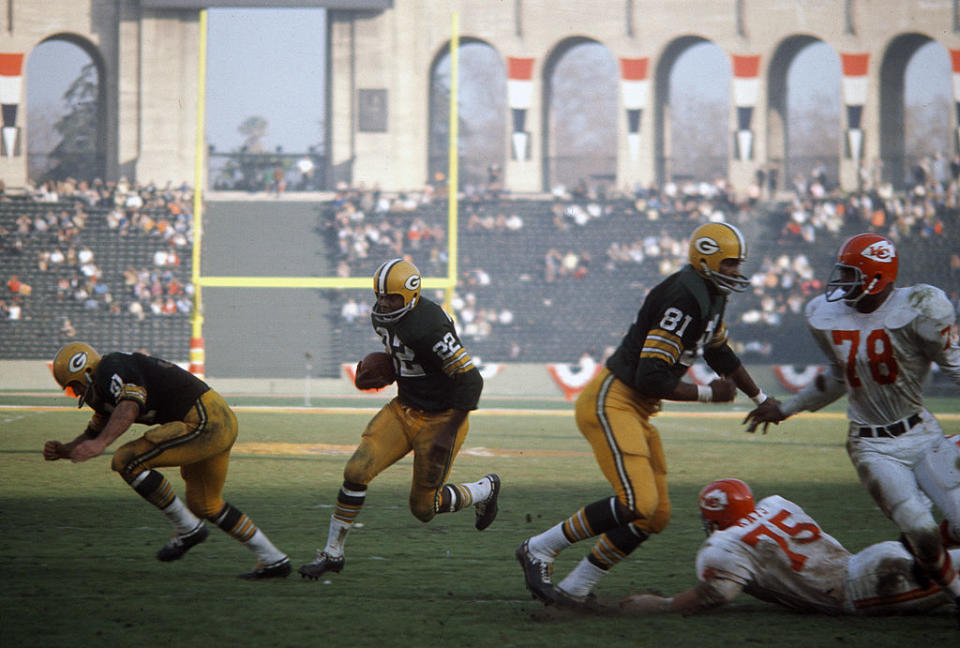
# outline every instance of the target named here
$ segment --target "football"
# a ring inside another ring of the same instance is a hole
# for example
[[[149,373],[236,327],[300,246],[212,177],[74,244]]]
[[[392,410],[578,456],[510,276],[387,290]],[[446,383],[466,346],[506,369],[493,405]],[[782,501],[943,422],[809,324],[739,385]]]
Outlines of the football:
[[[355,385],[358,389],[364,390],[371,389],[380,389],[394,382],[396,378],[394,363],[392,356],[384,352],[375,352],[367,355],[359,362],[356,368]]]

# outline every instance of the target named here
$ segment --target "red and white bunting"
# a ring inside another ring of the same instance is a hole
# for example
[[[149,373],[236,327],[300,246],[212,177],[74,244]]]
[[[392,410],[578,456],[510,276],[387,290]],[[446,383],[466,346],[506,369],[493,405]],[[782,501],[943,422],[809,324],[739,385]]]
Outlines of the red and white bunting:
[[[643,110],[647,105],[649,85],[648,74],[649,58],[620,58],[621,82],[621,92],[623,104],[627,114],[627,130],[628,146],[631,159],[635,159],[639,156],[640,128]]]
[[[793,365],[773,365],[772,369],[776,377],[782,386],[792,393],[796,393],[811,383],[825,368],[823,365],[807,365],[803,369],[798,371]]]
[[[567,401],[573,401],[579,392],[595,377],[602,371],[603,365],[591,359],[574,365],[564,364],[546,364],[547,371],[562,390]]]
[[[16,125],[18,107],[20,103],[22,94],[22,69],[24,54],[20,53],[0,53],[0,109],[2,109],[2,137],[0,141],[3,153],[9,158],[14,156],[18,149],[17,143],[20,130]]]
[[[848,122],[847,141],[851,158],[857,161],[861,160],[863,144],[863,131],[861,127],[862,111],[867,98],[868,82],[869,53],[841,53],[842,73],[842,87]]]
[[[508,96],[508,102],[511,109],[513,125],[511,135],[513,160],[530,160],[530,149],[529,145],[530,135],[526,128],[526,112],[532,106],[533,90],[533,72],[534,58],[528,58],[508,57],[508,82],[507,86]]]
[[[751,127],[752,115],[757,103],[759,94],[759,73],[760,55],[733,55],[732,56],[733,70],[733,87],[734,103],[737,109],[737,135],[735,145],[739,161],[746,161],[752,159],[752,149],[753,135]]]

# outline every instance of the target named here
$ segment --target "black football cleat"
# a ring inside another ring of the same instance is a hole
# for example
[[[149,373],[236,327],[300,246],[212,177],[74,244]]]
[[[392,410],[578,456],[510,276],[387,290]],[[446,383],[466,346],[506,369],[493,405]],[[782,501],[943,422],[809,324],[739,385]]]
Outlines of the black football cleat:
[[[520,545],[515,552],[515,556],[523,568],[526,587],[534,598],[548,605],[557,601],[552,582],[553,563],[537,559],[529,552],[529,539]]]
[[[324,574],[328,572],[338,573],[342,570],[346,560],[343,556],[337,557],[332,557],[322,551],[318,551],[315,560],[308,564],[301,566],[298,570],[302,577],[311,580],[317,580]]]
[[[494,474],[489,474],[484,477],[491,481],[492,489],[491,494],[484,500],[475,505],[475,528],[480,531],[485,529],[490,526],[496,518],[498,513],[498,499],[500,487],[500,479],[498,475]]]
[[[239,578],[247,580],[258,580],[274,578],[285,578],[291,573],[292,569],[291,562],[287,556],[282,559],[266,565],[259,561],[252,571],[244,573],[238,575]]]
[[[156,557],[159,561],[166,562],[174,561],[181,558],[193,547],[205,541],[209,535],[209,531],[205,524],[201,522],[195,529],[185,534],[173,536],[157,553]]]

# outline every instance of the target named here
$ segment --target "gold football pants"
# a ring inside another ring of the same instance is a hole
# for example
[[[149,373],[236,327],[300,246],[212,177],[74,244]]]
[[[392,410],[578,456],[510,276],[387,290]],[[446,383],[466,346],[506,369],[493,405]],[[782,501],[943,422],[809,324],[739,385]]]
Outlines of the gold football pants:
[[[447,478],[455,458],[466,437],[469,425],[466,417],[458,429],[453,449],[444,465],[431,465],[429,451],[438,432],[444,428],[452,415],[452,411],[428,412],[401,405],[395,397],[372,418],[363,433],[358,448],[347,463],[344,472],[345,482],[367,486],[377,475],[412,451],[414,455],[413,473],[409,498],[409,507],[414,516],[425,523],[435,516],[435,498],[437,491]]]
[[[658,533],[666,527],[670,517],[670,506],[666,478],[666,462],[658,431],[648,420],[659,410],[659,399],[644,397],[618,379],[608,369],[603,369],[585,388],[578,397],[575,408],[576,422],[581,432],[591,445],[597,461],[604,475],[612,485],[618,501],[637,516],[633,523],[637,528],[650,533]]]
[[[179,466],[181,475],[185,483],[185,497],[188,508],[198,517],[207,518],[221,511],[224,504],[222,493],[227,473],[230,451],[237,437],[238,429],[236,416],[220,395],[212,389],[201,396],[182,421],[175,421],[149,428],[141,437],[118,448],[112,460],[112,468],[123,476],[128,482],[143,471],[158,467]]]

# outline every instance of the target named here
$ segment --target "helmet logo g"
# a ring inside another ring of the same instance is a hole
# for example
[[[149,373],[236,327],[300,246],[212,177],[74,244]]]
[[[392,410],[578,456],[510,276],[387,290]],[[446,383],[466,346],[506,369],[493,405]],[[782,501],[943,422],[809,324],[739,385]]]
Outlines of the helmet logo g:
[[[720,246],[716,241],[709,237],[700,237],[694,242],[694,246],[699,253],[706,255],[710,255],[714,254],[720,250]]]
[[[716,489],[704,494],[701,498],[700,506],[706,510],[715,511],[725,511],[729,504],[727,495],[722,489]]]
[[[419,275],[413,275],[409,276],[404,283],[404,287],[408,290],[415,291],[420,285],[421,279]]]
[[[75,354],[69,359],[67,364],[69,372],[76,373],[83,369],[87,363],[87,353],[82,351]]]
[[[896,252],[893,246],[887,241],[878,241],[863,250],[862,255],[867,258],[880,263],[892,263],[896,256]]]

